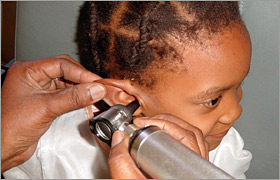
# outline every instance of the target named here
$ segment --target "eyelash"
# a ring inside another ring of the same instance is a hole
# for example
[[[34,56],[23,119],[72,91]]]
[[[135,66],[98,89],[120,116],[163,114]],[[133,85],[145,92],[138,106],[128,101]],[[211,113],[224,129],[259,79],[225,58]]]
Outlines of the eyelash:
[[[216,107],[219,103],[221,98],[221,94],[219,97],[215,99],[211,99],[211,100],[202,104],[202,105],[207,107],[212,108]]]

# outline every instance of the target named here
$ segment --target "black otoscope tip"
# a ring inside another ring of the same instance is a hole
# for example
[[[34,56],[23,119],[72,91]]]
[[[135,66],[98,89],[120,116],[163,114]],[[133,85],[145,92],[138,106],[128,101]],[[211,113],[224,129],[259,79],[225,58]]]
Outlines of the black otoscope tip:
[[[137,109],[140,105],[138,101],[136,100],[132,102],[126,106],[126,107],[131,114],[132,115]]]

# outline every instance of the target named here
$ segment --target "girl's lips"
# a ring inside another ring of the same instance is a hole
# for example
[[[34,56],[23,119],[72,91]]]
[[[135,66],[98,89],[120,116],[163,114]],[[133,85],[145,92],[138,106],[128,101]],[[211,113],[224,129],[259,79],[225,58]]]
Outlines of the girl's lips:
[[[208,135],[209,138],[220,139],[224,137],[228,132],[230,130],[227,130],[223,132],[215,135]]]

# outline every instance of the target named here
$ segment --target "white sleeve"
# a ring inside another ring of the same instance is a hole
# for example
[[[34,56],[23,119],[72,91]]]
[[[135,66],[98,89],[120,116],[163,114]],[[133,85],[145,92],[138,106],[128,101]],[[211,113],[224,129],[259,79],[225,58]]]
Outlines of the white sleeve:
[[[4,173],[4,177],[13,179],[17,178],[26,179],[41,179],[43,178],[50,179],[54,178],[59,179],[61,178],[66,179],[70,178],[73,179],[81,179],[110,178],[107,162],[107,157],[99,148],[90,131],[86,114],[84,109],[73,111],[59,117],[54,121],[48,130],[40,139],[36,151],[30,159],[23,164],[9,170]]]
[[[252,155],[250,151],[246,150],[243,149],[244,145],[244,142],[242,138],[238,132],[232,127],[227,134],[222,140],[219,146],[213,150],[209,152],[209,161],[211,162],[229,174],[235,178],[240,179],[246,179],[245,173],[249,168],[252,157]]]

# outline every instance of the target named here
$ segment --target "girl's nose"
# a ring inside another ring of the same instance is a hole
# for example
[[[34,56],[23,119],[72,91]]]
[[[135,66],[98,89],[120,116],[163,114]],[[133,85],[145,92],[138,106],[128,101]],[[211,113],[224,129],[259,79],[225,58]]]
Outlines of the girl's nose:
[[[239,93],[236,92],[230,97],[229,98],[225,108],[224,114],[220,117],[219,122],[223,124],[230,124],[237,120],[240,116],[242,112],[242,107],[240,103],[241,97]]]

